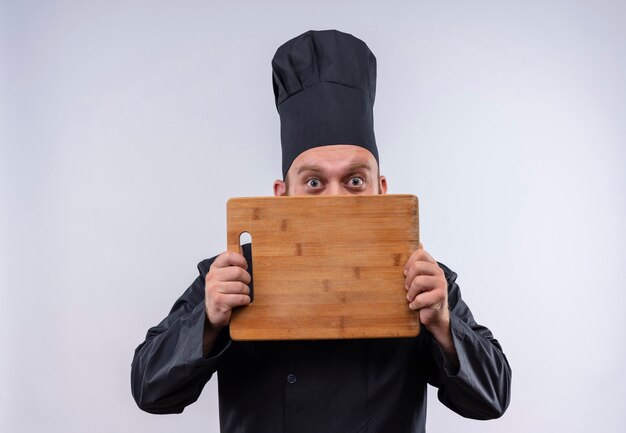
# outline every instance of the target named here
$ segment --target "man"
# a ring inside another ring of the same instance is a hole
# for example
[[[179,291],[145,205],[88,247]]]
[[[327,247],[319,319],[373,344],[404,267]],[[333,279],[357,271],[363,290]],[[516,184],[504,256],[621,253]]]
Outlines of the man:
[[[136,350],[132,368],[132,391],[139,407],[151,413],[178,413],[197,399],[204,385],[217,370],[219,378],[220,421],[222,432],[423,432],[425,428],[427,382],[439,388],[438,397],[445,405],[463,416],[479,419],[500,417],[509,404],[511,370],[500,346],[487,328],[476,324],[467,305],[462,301],[454,272],[434,260],[422,247],[414,252],[404,267],[407,307],[415,311],[425,329],[417,338],[304,341],[237,342],[230,340],[228,326],[233,309],[248,306],[253,273],[249,245],[245,245],[242,254],[226,252],[198,264],[200,275],[175,304],[167,318],[149,330],[145,341]],[[274,182],[274,195],[349,195],[386,194],[388,180],[379,174],[378,153],[374,137],[372,110],[375,96],[376,60],[364,42],[338,31],[309,32],[287,42],[277,50],[272,63],[275,99],[281,119],[281,138],[283,154],[283,179]]]

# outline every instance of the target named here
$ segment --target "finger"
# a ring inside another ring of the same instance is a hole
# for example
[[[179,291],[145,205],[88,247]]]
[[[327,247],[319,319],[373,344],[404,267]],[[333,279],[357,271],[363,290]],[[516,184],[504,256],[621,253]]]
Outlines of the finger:
[[[244,256],[239,253],[230,251],[226,251],[218,256],[210,267],[221,268],[232,266],[237,266],[247,270],[248,267],[247,262]]]
[[[409,304],[409,308],[413,310],[426,309],[430,309],[439,310],[444,303],[445,298],[442,294],[437,291],[428,291],[420,294],[411,302]]]
[[[422,275],[428,275],[432,272],[429,268],[433,265],[423,261],[413,261],[408,268],[406,273],[405,284],[405,288],[408,290],[412,282],[417,276]]]
[[[216,308],[220,309],[221,308],[226,307],[231,309],[237,307],[242,306],[249,305],[251,301],[250,296],[243,294],[219,294],[214,304]]]
[[[411,303],[419,294],[426,292],[436,289],[439,282],[439,278],[432,276],[420,275],[414,279],[409,288],[407,294],[407,300]]]
[[[423,275],[436,276],[440,274],[440,268],[435,264],[429,262],[423,261],[415,261],[410,265],[406,274],[405,283],[405,287],[408,291],[415,277]]]
[[[224,294],[240,294],[249,295],[250,291],[249,286],[239,281],[231,281],[227,282],[223,282],[217,287],[217,292]]]
[[[426,251],[422,249],[418,249],[413,252],[407,261],[404,267],[404,274],[407,274],[410,266],[415,262],[420,261],[436,264],[436,262]]]
[[[405,276],[407,275],[409,268],[414,262],[419,261],[420,249],[418,249],[413,252],[405,264],[403,271]]]
[[[236,266],[228,266],[230,267],[219,268],[212,270],[209,277],[210,279],[223,282],[229,282],[240,281],[246,284],[249,284],[251,280],[250,274],[245,270],[240,267]]]
[[[417,251],[422,251],[424,259],[429,262],[435,264],[437,264],[436,260],[424,249],[421,249]]]

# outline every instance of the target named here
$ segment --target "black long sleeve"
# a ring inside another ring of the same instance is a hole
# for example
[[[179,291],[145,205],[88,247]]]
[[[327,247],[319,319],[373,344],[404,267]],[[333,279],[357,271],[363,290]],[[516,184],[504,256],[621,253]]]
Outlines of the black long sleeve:
[[[500,345],[489,329],[476,323],[470,310],[461,297],[460,289],[456,282],[457,275],[443,264],[439,264],[444,271],[448,284],[448,297],[452,335],[459,360],[458,372],[449,364],[445,356],[435,341],[431,338],[432,361],[428,381],[439,389],[438,397],[441,402],[454,411],[465,417],[484,420],[500,417],[506,410],[510,401],[511,369]]]
[[[463,416],[478,419],[501,417],[510,401],[511,370],[499,344],[486,327],[478,325],[461,297],[454,272],[442,265],[448,282],[451,331],[459,359],[459,369],[450,364],[432,336],[425,330],[416,338],[357,340],[286,341],[247,342],[231,341],[226,327],[221,333],[207,359],[202,355],[202,341],[206,317],[204,308],[204,278],[214,257],[197,265],[200,275],[176,302],[167,318],[147,332],[146,340],[135,350],[131,378],[133,395],[140,408],[151,413],[178,413],[197,399],[207,381],[217,371],[219,376],[220,422],[222,432],[349,432],[424,431],[426,415],[426,381],[439,388],[438,397],[442,403]],[[244,247],[244,255],[250,255]]]
[[[167,317],[156,326],[149,329],[145,341],[137,347],[131,367],[131,386],[133,396],[140,409],[153,413],[180,413],[188,405],[197,400],[204,386],[216,370],[220,354],[225,348],[224,338],[220,335],[209,358],[203,356],[202,349],[204,326],[206,319],[204,301],[204,277],[213,259],[202,261],[198,266],[199,275],[193,283],[176,302]]]

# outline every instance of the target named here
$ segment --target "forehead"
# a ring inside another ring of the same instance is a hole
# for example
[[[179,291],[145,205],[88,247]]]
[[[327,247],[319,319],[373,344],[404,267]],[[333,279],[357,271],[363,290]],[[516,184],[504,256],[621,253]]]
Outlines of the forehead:
[[[356,165],[367,166],[374,171],[378,170],[377,162],[371,152],[359,146],[342,144],[340,145],[331,145],[318,147],[310,149],[300,154],[294,161],[289,169],[289,173],[296,175],[301,169],[309,167],[315,167],[319,170],[330,171],[336,171],[347,170]]]

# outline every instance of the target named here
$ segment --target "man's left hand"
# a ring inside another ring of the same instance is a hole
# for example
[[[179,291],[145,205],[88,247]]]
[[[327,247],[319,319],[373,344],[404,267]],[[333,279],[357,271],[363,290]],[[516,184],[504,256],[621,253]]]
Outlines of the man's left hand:
[[[428,329],[451,362],[458,367],[458,359],[450,328],[450,318],[448,304],[448,286],[444,272],[430,254],[425,251],[421,243],[419,247],[409,258],[404,268],[405,284],[409,306],[412,310],[418,310],[420,321]]]
[[[434,330],[445,329],[449,327],[449,315],[447,297],[447,282],[443,271],[436,262],[423,248],[420,243],[420,247],[411,255],[404,268],[405,284],[409,306],[412,310],[419,310],[420,322],[424,324],[429,331]]]

